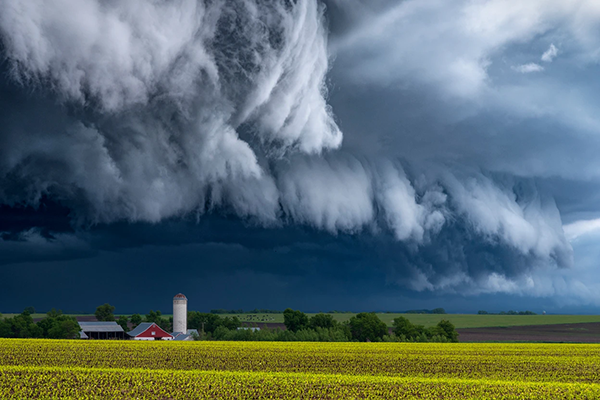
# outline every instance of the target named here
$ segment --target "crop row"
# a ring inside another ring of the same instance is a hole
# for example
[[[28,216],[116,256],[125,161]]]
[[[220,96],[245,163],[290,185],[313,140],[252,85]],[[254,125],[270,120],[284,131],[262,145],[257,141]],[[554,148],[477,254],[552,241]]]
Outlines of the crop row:
[[[68,367],[167,370],[274,372],[433,378],[490,379],[506,381],[513,380],[537,382],[600,383],[600,346],[596,345],[435,344],[375,343],[325,343],[181,342],[87,341],[15,340],[0,340],[0,365],[11,366]]]
[[[110,369],[55,367],[23,367],[14,366],[0,368],[0,399],[49,399],[53,398],[70,399],[120,399],[125,398],[148,399],[318,399],[394,399],[411,398],[434,399],[551,399],[600,398],[600,385],[594,384],[540,383],[453,379],[441,379],[330,375],[260,372],[174,371],[127,369]]]

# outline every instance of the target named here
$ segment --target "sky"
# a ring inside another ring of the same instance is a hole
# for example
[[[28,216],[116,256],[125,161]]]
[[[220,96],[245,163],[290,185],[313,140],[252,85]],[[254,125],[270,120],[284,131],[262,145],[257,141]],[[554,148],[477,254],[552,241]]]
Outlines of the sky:
[[[30,305],[43,312],[53,307],[69,312],[90,312],[107,301],[120,313],[170,312],[172,295],[186,293],[191,310],[207,311],[215,308],[386,311],[443,307],[449,312],[525,310],[556,313],[597,313],[600,305],[600,131],[600,3],[594,0],[289,0],[165,1],[59,0],[45,1],[0,0],[0,201],[0,312],[17,312]]]

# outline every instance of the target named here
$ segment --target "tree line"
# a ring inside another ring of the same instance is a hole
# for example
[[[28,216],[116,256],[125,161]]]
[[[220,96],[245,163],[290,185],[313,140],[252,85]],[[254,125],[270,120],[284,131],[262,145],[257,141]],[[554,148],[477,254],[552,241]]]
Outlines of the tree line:
[[[64,315],[61,310],[57,310],[53,309],[47,313],[45,317],[36,323],[33,321],[32,314],[36,311],[28,308],[20,314],[9,318],[4,318],[0,313],[0,338],[39,338],[62,339],[68,339],[79,338],[80,327],[75,317]]]
[[[264,309],[258,309],[254,309],[249,311],[245,311],[242,309],[211,309],[209,313],[216,314],[281,314],[284,312],[280,310]],[[436,308],[431,310],[427,309],[412,310],[402,311],[385,311],[385,313],[416,314],[446,314],[445,308]],[[346,311],[332,310],[328,312],[328,314],[351,313],[355,313],[352,311]]]
[[[414,325],[407,319],[401,316],[394,319],[391,334],[385,323],[374,313],[360,313],[354,316],[344,323],[340,323],[329,314],[320,313],[311,317],[300,311],[287,308],[283,313],[286,330],[277,328],[256,330],[241,326],[241,321],[236,317],[223,317],[213,314],[208,314],[192,311],[188,313],[188,326],[193,329],[198,329],[200,335],[198,339],[207,340],[258,341],[333,341],[342,342],[353,341],[364,342],[368,341],[375,342],[458,342],[458,335],[453,324],[449,321],[443,320],[433,327],[426,328],[421,325]]]
[[[196,311],[189,311],[187,320],[189,329],[196,329],[200,334],[194,339],[203,340],[304,341],[415,342],[458,342],[458,335],[453,324],[447,320],[443,320],[433,327],[426,328],[421,325],[412,324],[409,320],[403,317],[394,318],[391,333],[386,324],[374,313],[358,313],[346,322],[340,323],[329,314],[320,313],[310,317],[301,311],[289,309],[283,311],[285,330],[263,328],[259,330],[243,327],[238,316],[223,316],[213,313],[203,313]],[[36,323],[31,316],[33,310],[27,309],[20,314],[6,319],[0,313],[0,338],[42,338],[65,339],[79,338],[80,327],[75,317],[65,315],[59,310],[53,309],[47,313],[45,318]],[[127,332],[144,322],[154,322],[168,333],[172,331],[173,318],[163,316],[161,312],[152,310],[147,315],[134,314],[128,317],[123,315],[116,318],[114,314],[115,307],[107,303],[96,308],[95,316],[98,321],[115,321]]]
[[[526,311],[516,311],[512,310],[506,311],[501,311],[498,313],[491,313],[484,310],[479,310],[478,313],[480,315],[537,315],[536,313],[528,310]]]
[[[258,330],[243,326],[242,321],[236,316],[222,316],[227,313],[201,312],[188,310],[187,321],[188,329],[196,329],[200,334],[194,339],[203,340],[262,341],[334,341],[343,342],[347,341],[396,342],[458,342],[458,335],[453,324],[447,320],[443,320],[433,327],[426,328],[421,325],[412,324],[408,319],[401,317],[394,318],[391,334],[385,323],[374,313],[358,313],[345,323],[340,323],[329,314],[319,313],[310,317],[301,311],[289,309],[283,311],[285,330],[277,328],[271,329],[264,327]],[[128,332],[128,323],[134,328],[142,322],[154,322],[166,331],[171,332],[173,319],[162,316],[161,311],[151,311],[144,317],[136,313],[130,317],[121,316],[115,321]],[[96,315],[97,320],[115,320],[113,313],[114,307],[106,304],[97,308]],[[436,313],[442,314],[443,309],[435,309]]]

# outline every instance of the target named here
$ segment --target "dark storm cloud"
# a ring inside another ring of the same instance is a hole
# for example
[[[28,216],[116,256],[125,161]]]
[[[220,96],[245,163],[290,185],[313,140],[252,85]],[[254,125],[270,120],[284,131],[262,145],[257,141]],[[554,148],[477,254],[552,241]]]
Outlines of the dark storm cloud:
[[[572,249],[563,232],[560,210],[591,209],[590,203],[561,193],[575,181],[583,194],[591,194],[598,178],[596,98],[595,86],[598,7],[589,0],[578,4],[537,1],[508,5],[503,1],[338,1],[258,2],[247,0],[205,2],[197,0],[108,2],[59,0],[45,3],[0,0],[0,38],[3,63],[0,98],[0,201],[5,208],[2,247],[39,248],[51,257],[74,258],[71,248],[83,248],[82,254],[135,254],[138,249],[156,246],[164,248],[223,245],[197,271],[217,269],[231,247],[254,256],[251,268],[231,260],[227,272],[268,274],[274,280],[308,269],[332,282],[352,282],[385,275],[386,287],[453,293],[508,293],[547,296],[566,294],[548,276],[573,265]],[[56,215],[40,206],[48,201],[69,211]],[[359,264],[362,276],[351,275]]]

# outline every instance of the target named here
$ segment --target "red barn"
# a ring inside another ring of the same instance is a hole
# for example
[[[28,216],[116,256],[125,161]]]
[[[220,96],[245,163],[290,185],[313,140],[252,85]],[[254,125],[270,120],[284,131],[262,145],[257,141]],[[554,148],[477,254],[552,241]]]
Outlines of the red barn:
[[[142,323],[127,334],[133,339],[136,340],[173,340],[173,336],[161,328],[155,323]]]

